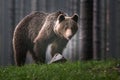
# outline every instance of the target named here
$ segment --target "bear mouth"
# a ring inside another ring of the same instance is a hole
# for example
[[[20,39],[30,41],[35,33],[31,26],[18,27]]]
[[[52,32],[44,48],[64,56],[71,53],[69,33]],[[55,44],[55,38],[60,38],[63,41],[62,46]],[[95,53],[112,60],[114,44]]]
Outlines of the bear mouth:
[[[70,40],[72,38],[72,34],[71,36],[65,38],[68,40]]]

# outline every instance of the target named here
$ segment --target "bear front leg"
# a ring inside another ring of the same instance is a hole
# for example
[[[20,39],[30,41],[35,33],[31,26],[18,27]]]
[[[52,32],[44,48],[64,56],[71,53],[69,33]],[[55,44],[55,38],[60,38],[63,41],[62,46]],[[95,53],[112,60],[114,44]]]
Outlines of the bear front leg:
[[[46,51],[46,43],[45,45],[44,41],[36,41],[36,43],[34,45],[34,51],[36,59],[35,60],[36,63],[45,63]]]
[[[62,54],[64,48],[66,47],[67,41],[59,40],[57,40],[53,42],[51,46],[51,55],[53,58],[55,54],[58,53]]]

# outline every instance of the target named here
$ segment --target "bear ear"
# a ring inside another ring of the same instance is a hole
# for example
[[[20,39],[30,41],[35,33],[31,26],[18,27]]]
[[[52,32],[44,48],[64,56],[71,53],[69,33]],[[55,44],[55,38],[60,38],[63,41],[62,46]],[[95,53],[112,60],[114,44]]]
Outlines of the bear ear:
[[[78,20],[78,14],[75,13],[72,17],[72,21],[73,19],[76,23]]]
[[[65,16],[62,14],[61,13],[58,17],[59,23],[63,21],[64,19],[65,21]]]

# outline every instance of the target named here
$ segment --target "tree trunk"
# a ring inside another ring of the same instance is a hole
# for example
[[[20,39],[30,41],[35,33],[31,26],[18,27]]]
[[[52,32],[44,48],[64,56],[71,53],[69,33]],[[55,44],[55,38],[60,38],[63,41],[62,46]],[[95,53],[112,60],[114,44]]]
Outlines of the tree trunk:
[[[107,11],[106,6],[106,1],[108,0],[101,0],[100,4],[101,2],[101,33],[102,31],[101,36],[101,53],[102,59],[106,59],[106,55],[107,51],[106,52],[107,44],[107,26],[106,21],[107,21],[106,17],[107,19],[106,14]]]
[[[11,20],[11,30],[10,30],[11,36],[10,37],[11,37],[11,40],[13,37],[14,28],[15,28],[15,0],[12,0],[12,2],[11,3],[12,5],[11,5],[11,18],[12,20]],[[13,45],[12,42],[11,43],[10,45],[11,45],[11,52],[10,53],[11,55],[10,56],[11,56],[11,64],[13,65],[14,64],[16,63],[14,62],[14,52],[13,52]],[[12,41],[12,40],[11,41]]]
[[[101,2],[100,4],[101,0],[94,0],[94,4],[93,8],[94,6],[93,11],[93,19],[94,17],[93,22],[93,55],[94,59],[99,60],[101,57],[101,19],[102,21],[101,16]]]
[[[80,20],[81,32],[80,30],[81,34],[81,38],[80,42],[81,48],[80,46],[81,52],[80,50],[81,53],[80,58],[81,56],[81,60],[89,60],[93,59],[93,0],[80,0]]]

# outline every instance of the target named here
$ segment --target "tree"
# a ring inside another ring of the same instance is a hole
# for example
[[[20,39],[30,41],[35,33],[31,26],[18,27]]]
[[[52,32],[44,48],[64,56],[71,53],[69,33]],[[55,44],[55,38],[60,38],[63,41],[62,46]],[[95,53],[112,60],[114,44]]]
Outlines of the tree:
[[[80,56],[81,58],[81,60],[89,60],[93,59],[93,0],[80,0],[80,20],[81,32],[80,30],[81,34],[80,47],[81,51],[80,49],[81,54]]]

